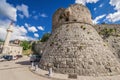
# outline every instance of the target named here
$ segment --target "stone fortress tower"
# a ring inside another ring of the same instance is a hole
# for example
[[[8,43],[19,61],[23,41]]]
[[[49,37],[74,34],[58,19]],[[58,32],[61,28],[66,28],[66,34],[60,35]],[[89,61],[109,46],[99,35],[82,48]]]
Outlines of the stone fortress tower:
[[[120,64],[117,60],[115,56],[113,54],[109,49],[107,45],[103,42],[103,40],[99,35],[95,29],[93,28],[91,16],[90,11],[84,6],[80,4],[76,4],[72,5],[66,9],[62,8],[57,10],[53,16],[53,19],[52,34],[48,41],[46,43],[45,49],[43,52],[42,58],[41,58],[39,66],[42,69],[47,70],[49,65],[50,66],[52,67],[54,72],[58,73],[67,74],[77,74],[83,76],[96,76],[115,75],[120,73]]]

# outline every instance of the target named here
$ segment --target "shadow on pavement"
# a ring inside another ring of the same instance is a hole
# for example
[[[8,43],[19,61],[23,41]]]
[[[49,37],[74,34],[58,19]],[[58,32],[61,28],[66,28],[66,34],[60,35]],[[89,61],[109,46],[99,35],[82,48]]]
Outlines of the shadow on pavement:
[[[16,64],[25,65],[30,65],[31,64],[30,61],[19,61],[21,62],[16,62]]]

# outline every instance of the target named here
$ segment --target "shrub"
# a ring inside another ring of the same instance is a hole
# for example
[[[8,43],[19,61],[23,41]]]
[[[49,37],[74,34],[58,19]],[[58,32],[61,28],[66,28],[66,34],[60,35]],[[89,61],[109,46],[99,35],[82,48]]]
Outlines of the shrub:
[[[45,33],[41,39],[40,41],[42,42],[46,42],[49,38],[51,35],[50,33]]]
[[[114,29],[111,29],[106,28],[102,29],[99,33],[101,36],[102,34],[104,38],[109,37],[109,36],[114,34],[115,30],[114,32]]]
[[[27,50],[31,48],[33,46],[27,41],[22,41],[20,45],[21,46],[23,47],[23,50]]]

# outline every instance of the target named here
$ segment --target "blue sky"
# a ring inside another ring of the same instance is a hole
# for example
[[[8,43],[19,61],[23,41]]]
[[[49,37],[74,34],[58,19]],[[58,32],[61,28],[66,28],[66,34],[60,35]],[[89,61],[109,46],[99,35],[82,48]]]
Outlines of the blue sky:
[[[63,7],[63,8],[67,8],[70,5],[75,3],[82,4],[88,7],[90,10],[92,17],[94,25],[95,24],[100,24],[104,22],[108,23],[109,24],[119,24],[120,22],[120,0],[0,0],[0,39],[5,39],[6,31],[11,21],[14,21],[14,31],[13,31],[11,39],[29,40],[36,40],[40,39],[43,35],[44,33],[51,32],[52,26],[52,16],[57,9]]]

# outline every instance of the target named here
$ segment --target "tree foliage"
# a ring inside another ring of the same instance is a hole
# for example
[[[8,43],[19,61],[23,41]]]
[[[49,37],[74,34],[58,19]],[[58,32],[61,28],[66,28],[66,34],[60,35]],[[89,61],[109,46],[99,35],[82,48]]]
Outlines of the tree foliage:
[[[110,37],[109,36],[114,34],[115,30],[113,29],[112,29],[107,28],[103,29],[98,33],[104,36],[104,38]]]
[[[1,38],[0,41],[0,42],[4,42]]]
[[[32,50],[35,54],[36,52],[36,51],[35,47],[36,43],[34,42],[32,45],[31,51]]]
[[[45,33],[41,39],[40,41],[42,42],[46,42],[49,38],[51,34],[49,33]]]
[[[31,48],[31,44],[27,41],[22,41],[20,45],[23,47],[23,50],[27,50]]]

